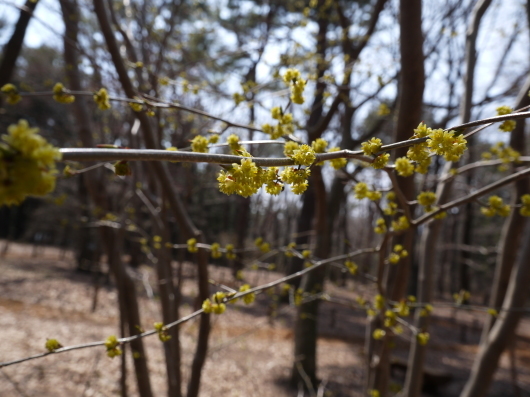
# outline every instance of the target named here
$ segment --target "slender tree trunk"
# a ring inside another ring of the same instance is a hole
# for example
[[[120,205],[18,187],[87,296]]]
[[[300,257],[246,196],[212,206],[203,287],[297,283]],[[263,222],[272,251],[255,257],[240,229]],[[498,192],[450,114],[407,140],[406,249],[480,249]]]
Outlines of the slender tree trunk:
[[[515,261],[523,234],[524,227],[526,223],[526,218],[520,215],[518,211],[514,209],[505,223],[501,234],[499,250],[493,281],[492,294],[490,298],[490,307],[498,309],[501,305],[504,299],[513,265]],[[510,146],[523,155],[526,153],[525,122],[520,120],[510,135]],[[520,180],[515,183],[511,204],[514,205],[519,201],[522,195],[530,193],[530,185],[528,180]],[[530,99],[527,94],[530,89],[530,76],[520,91],[516,102],[515,109],[530,105]],[[485,341],[496,319],[495,317],[491,317],[486,320],[481,341]]]
[[[121,258],[121,249],[117,234],[114,230],[103,227],[101,231],[102,240],[106,249],[110,271],[116,283],[120,305],[120,314],[124,323],[127,323],[129,336],[140,333],[141,323],[135,287],[134,283],[127,273]],[[79,12],[76,0],[60,0],[65,28],[64,52],[66,71],[70,88],[76,91],[83,91],[78,64],[78,56],[74,47],[77,42]],[[152,393],[147,364],[147,359],[142,339],[135,339],[131,345],[139,393],[141,397],[151,397]],[[80,138],[84,145],[89,147],[93,146],[91,123],[83,97],[78,97],[72,105],[79,129]],[[91,173],[85,177],[88,190],[95,204],[105,210],[109,211],[109,206],[105,187],[97,179],[97,174]]]
[[[419,259],[420,267],[418,278],[418,300],[423,303],[431,303],[433,298],[434,282],[433,274],[434,270],[434,264],[432,260],[435,256],[442,222],[434,220],[425,226],[425,230],[422,236]],[[464,94],[462,98],[460,112],[462,124],[470,120],[472,99],[476,58],[476,40],[481,19],[492,0],[481,1],[475,4],[466,38],[466,73],[464,79]],[[408,368],[404,389],[407,396],[414,397],[420,397],[423,381],[423,369],[426,351],[426,346],[421,345],[414,337],[409,355]],[[437,191],[437,204],[443,204],[448,200],[452,186],[452,181],[439,184]],[[429,316],[422,317],[418,309],[415,314],[415,327],[427,332],[429,325]],[[441,175],[447,175],[453,163],[447,163]]]
[[[15,27],[15,29],[11,37],[3,49],[2,58],[0,65],[0,87],[10,82],[16,63],[21,51],[28,24],[39,1],[27,0],[20,12],[19,18]],[[0,107],[2,103],[2,99],[0,96]]]
[[[425,81],[424,66],[422,20],[422,7],[421,0],[400,0],[400,45],[401,67],[396,125],[394,141],[402,141],[408,139],[421,120],[422,116],[423,93]],[[390,338],[386,337],[381,344],[377,344],[376,349],[372,349],[372,354],[378,355],[370,358],[370,365],[368,369],[368,388],[378,390],[381,397],[385,397],[388,393],[390,356],[389,352]],[[401,261],[397,265],[387,267],[384,283],[387,294],[386,299],[398,301],[405,297],[410,271],[410,257]],[[414,179],[398,177],[397,186],[408,200],[414,199],[415,194]],[[409,230],[394,240],[391,244],[400,244],[411,253],[413,241],[415,234],[414,230]],[[396,150],[396,157],[400,157],[406,154],[407,149]],[[370,341],[367,346],[374,345]],[[371,334],[366,336],[372,338]]]
[[[322,266],[304,276],[301,285],[302,290],[308,295],[308,301],[300,305],[298,310],[294,328],[295,350],[295,357],[292,372],[292,384],[297,385],[301,382],[308,389],[307,381],[308,379],[315,391],[318,387],[317,370],[317,359],[316,352],[317,348],[318,316],[319,300],[318,295],[323,292],[326,268]],[[314,168],[311,186],[315,193],[316,212],[315,221],[316,242],[313,254],[318,258],[326,258],[329,253],[327,211],[326,204],[326,192],[320,168]]]
[[[499,357],[514,337],[516,328],[523,311],[515,310],[521,307],[528,298],[528,286],[530,283],[530,231],[527,227],[524,234],[523,246],[523,250],[518,260],[511,273],[509,284],[507,289],[502,307],[497,319],[488,336],[480,346],[479,351],[473,365],[470,377],[463,390],[460,397],[481,397],[486,395],[498,365]]]
[[[199,243],[204,243],[202,232],[196,228],[186,211],[179,194],[177,192],[166,163],[152,162],[151,167],[154,174],[159,181],[166,199],[185,238],[195,237]],[[138,93],[129,77],[113,32],[111,28],[106,9],[103,0],[94,0],[94,9],[97,17],[106,43],[123,89],[128,98],[134,98]],[[188,387],[187,397],[197,397],[199,392],[202,369],[206,358],[210,328],[210,315],[203,313],[200,318],[199,334]],[[197,255],[199,298],[202,301],[208,298],[209,294],[207,261],[208,257],[205,249],[200,249]],[[155,139],[148,116],[141,112],[134,114],[140,122],[146,147],[152,149],[159,146]]]

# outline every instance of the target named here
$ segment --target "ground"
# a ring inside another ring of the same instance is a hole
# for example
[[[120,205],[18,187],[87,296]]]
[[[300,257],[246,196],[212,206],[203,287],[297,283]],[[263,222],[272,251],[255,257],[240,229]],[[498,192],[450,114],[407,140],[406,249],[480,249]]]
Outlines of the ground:
[[[99,289],[94,311],[95,284],[93,275],[76,272],[72,254],[50,247],[41,247],[37,250],[28,245],[11,243],[5,256],[0,257],[0,363],[43,352],[46,338],[54,338],[67,345],[103,340],[110,335],[118,333],[118,315],[116,307],[116,293],[111,283]],[[214,317],[209,354],[202,378],[201,396],[281,397],[298,395],[285,384],[290,374],[293,348],[291,329],[295,308],[280,304],[277,317],[270,317],[272,298],[263,293],[251,307],[231,305],[225,314]],[[48,356],[0,369],[0,397],[21,396],[57,397],[68,396],[119,396],[120,358],[107,358],[104,348],[97,347]],[[318,377],[324,381],[329,396],[362,396],[364,358],[363,353],[365,314],[347,306],[323,301],[319,322],[320,336],[318,343]],[[434,310],[427,362],[430,369],[452,375],[452,382],[437,391],[440,396],[458,396],[468,376],[477,347],[484,315],[480,313],[456,311],[449,308],[438,308]],[[527,316],[520,325],[515,345],[516,382],[519,396],[530,396],[530,320]],[[160,319],[157,298],[149,298],[149,286],[154,284],[154,275],[148,268],[141,268],[133,273],[137,279],[143,326],[147,328]],[[155,397],[166,395],[163,357],[161,343],[156,336],[145,339]],[[489,396],[515,396],[509,353],[504,353]],[[198,323],[193,320],[182,325],[183,375],[186,380],[193,354]],[[184,266],[185,277],[183,314],[190,313],[196,292],[192,277],[194,270],[190,263]],[[368,294],[362,284],[342,289],[329,283],[326,288],[331,297],[352,301],[359,293]],[[253,286],[278,278],[279,274],[261,271],[250,271],[244,275]],[[229,269],[210,266],[211,277],[220,283],[229,284],[233,281]],[[399,340],[393,354],[396,359],[405,359],[408,346],[406,337]],[[136,396],[133,378],[128,376],[129,396]],[[394,381],[399,385],[402,374],[396,371]]]

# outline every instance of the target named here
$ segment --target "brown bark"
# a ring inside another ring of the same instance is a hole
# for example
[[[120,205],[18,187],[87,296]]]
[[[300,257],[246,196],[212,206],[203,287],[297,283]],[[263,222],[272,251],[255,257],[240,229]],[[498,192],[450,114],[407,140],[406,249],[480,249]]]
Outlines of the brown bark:
[[[317,369],[317,338],[318,312],[320,299],[316,298],[301,304],[298,309],[294,328],[295,356],[292,371],[292,383],[297,386],[300,382],[307,387],[303,378],[309,379],[315,390],[317,389],[318,381],[316,373]],[[318,258],[325,258],[329,255],[328,230],[326,200],[326,192],[320,167],[314,167],[311,187],[315,193],[316,214],[314,227],[316,231],[314,256]],[[305,275],[300,286],[305,293],[312,295],[317,295],[323,292],[324,282],[327,267],[323,266]]]
[[[14,32],[4,48],[0,65],[0,87],[10,82],[16,63],[21,51],[28,24],[38,3],[38,1],[27,0],[25,4],[21,8],[20,14]],[[0,96],[0,107],[2,99]]]
[[[109,268],[115,280],[117,286],[121,321],[127,325],[130,336],[140,333],[141,323],[135,287],[134,283],[127,273],[120,254],[121,250],[117,234],[113,229],[103,227],[100,232],[108,257]],[[83,91],[78,64],[78,55],[72,43],[77,43],[79,12],[77,2],[73,0],[60,0],[65,26],[65,35],[64,52],[66,71],[70,88],[76,91]],[[133,354],[135,371],[139,393],[143,397],[152,397],[152,393],[146,355],[142,339],[135,339],[131,344],[131,350]],[[93,146],[91,123],[87,110],[86,104],[83,97],[78,97],[72,105],[79,129],[79,136],[84,145],[89,147]],[[85,180],[92,199],[96,205],[107,211],[109,210],[109,206],[105,187],[94,173],[87,173]]]
[[[172,211],[183,234],[186,238],[195,237],[199,243],[204,242],[202,233],[196,228],[186,211],[181,199],[175,188],[173,180],[165,163],[155,162],[151,164],[152,170],[161,185],[164,196]],[[109,21],[106,9],[103,0],[94,0],[94,8],[104,37],[123,90],[128,98],[134,98],[138,93],[128,75]],[[199,391],[202,369],[206,358],[210,328],[210,315],[203,313],[200,318],[200,324],[196,350],[192,366],[192,370],[188,386],[188,397],[196,397]],[[209,294],[207,261],[208,257],[204,249],[200,249],[197,255],[199,298],[202,301],[208,298]],[[148,116],[144,113],[134,113],[140,122],[146,148],[153,149],[158,147]]]
[[[526,223],[526,218],[520,215],[517,210],[513,210],[505,223],[501,234],[499,250],[495,271],[493,279],[492,294],[490,298],[490,307],[498,309],[502,305],[508,285],[511,272],[519,249],[524,227]],[[510,138],[510,146],[524,155],[526,151],[525,126],[525,122],[520,120],[512,132]],[[522,195],[530,193],[530,185],[528,180],[524,179],[516,182],[515,181],[511,203],[514,206],[519,200]],[[516,102],[515,109],[530,105],[530,99],[527,94],[530,89],[530,78],[528,78],[525,84],[521,89]],[[493,316],[485,322],[482,340],[485,341],[489,332],[496,320]]]
[[[498,365],[500,356],[515,335],[515,330],[523,312],[519,310],[513,310],[521,307],[528,297],[528,286],[530,282],[530,232],[527,228],[524,234],[526,243],[523,243],[523,250],[518,260],[511,273],[509,284],[500,313],[488,336],[480,346],[479,351],[473,365],[470,376],[460,396],[463,397],[481,397],[486,395]]]
[[[431,258],[436,257],[436,252],[440,230],[442,222],[434,220],[427,225],[421,239],[420,246],[418,284],[418,300],[423,303],[432,303],[434,286],[434,263]],[[466,37],[466,71],[464,79],[464,93],[462,98],[460,111],[462,124],[468,122],[470,118],[472,102],[472,95],[474,88],[474,80],[476,57],[476,40],[481,19],[491,2],[490,0],[481,1],[475,5]],[[408,369],[404,388],[408,396],[415,397],[420,396],[423,382],[423,369],[426,351],[426,346],[421,346],[415,338],[412,343],[409,355]],[[452,187],[452,180],[438,185],[437,194],[437,204],[443,204],[448,200]],[[427,331],[429,326],[429,316],[421,317],[419,310],[415,314],[415,325],[419,330]],[[447,162],[441,175],[446,175],[453,164]],[[468,230],[471,225],[471,214],[465,224]],[[461,274],[461,281],[466,279],[467,274]],[[466,268],[460,270],[465,273]]]
[[[402,141],[409,138],[421,120],[425,74],[424,76],[423,33],[421,27],[422,8],[421,0],[401,0],[400,5],[400,44],[401,66],[396,124],[394,137],[394,141]],[[374,353],[379,357],[371,357],[368,376],[370,389],[378,390],[382,397],[388,395],[389,373],[389,341],[385,341]],[[410,258],[399,262],[396,266],[387,267],[384,283],[388,295],[384,298],[398,301],[405,296],[410,272]],[[414,179],[398,177],[396,188],[401,190],[407,200],[413,200],[415,195]],[[392,244],[400,244],[411,253],[414,236],[414,230],[410,230],[393,240]],[[407,148],[396,150],[396,157],[405,156]],[[372,338],[371,334],[366,336]]]

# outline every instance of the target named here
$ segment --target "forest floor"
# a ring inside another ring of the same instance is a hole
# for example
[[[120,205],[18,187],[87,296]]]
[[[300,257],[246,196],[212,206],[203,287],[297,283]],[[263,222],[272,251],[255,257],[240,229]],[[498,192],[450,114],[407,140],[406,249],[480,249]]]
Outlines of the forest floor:
[[[115,289],[109,284],[99,288],[94,311],[95,279],[91,274],[76,272],[72,254],[48,246],[35,250],[29,245],[11,244],[6,255],[0,258],[0,362],[17,359],[44,351],[46,338],[56,338],[64,345],[103,340],[110,335],[118,333],[118,316]],[[298,393],[287,386],[291,368],[293,347],[292,328],[294,308],[280,303],[275,317],[270,317],[272,297],[262,293],[252,306],[231,305],[225,314],[214,317],[209,353],[202,377],[201,396],[270,397],[294,396]],[[0,369],[0,397],[119,396],[120,358],[107,358],[104,347],[96,347],[49,356]],[[364,313],[336,303],[322,302],[319,320],[318,361],[318,376],[326,385],[326,396],[362,396],[364,359],[363,350],[366,317]],[[451,376],[452,380],[433,394],[424,395],[458,396],[469,374],[480,336],[485,314],[437,307],[433,314],[427,362],[430,371],[438,371]],[[530,320],[527,316],[520,324],[514,350],[518,395],[514,390],[512,356],[507,352],[503,354],[489,396],[530,396]],[[153,271],[146,267],[141,267],[134,272],[137,279],[143,327],[147,329],[161,319],[157,299],[149,297],[149,286],[155,284]],[[155,397],[166,395],[165,368],[161,343],[155,335],[145,339]],[[182,325],[183,375],[186,380],[194,350],[198,321],[192,320]],[[196,303],[196,289],[193,281],[194,267],[188,263],[183,270],[184,277],[182,315],[188,314]],[[332,297],[353,300],[360,294],[369,297],[367,286],[357,284],[344,289],[328,283],[326,290]],[[253,286],[278,278],[281,274],[259,271],[245,271],[245,277]],[[211,278],[228,286],[234,283],[230,269],[210,266]],[[395,359],[406,359],[409,344],[406,333],[399,339],[393,352]],[[129,396],[137,396],[132,374],[132,362],[127,361]],[[402,375],[397,371],[393,380],[397,384],[403,383]]]

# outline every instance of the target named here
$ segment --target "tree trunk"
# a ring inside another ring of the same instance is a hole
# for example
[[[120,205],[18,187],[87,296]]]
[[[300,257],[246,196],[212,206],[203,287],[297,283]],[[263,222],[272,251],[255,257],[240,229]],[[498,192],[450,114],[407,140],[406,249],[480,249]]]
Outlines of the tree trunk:
[[[14,32],[4,48],[0,65],[0,87],[1,87],[9,82],[11,78],[22,47],[28,24],[39,1],[27,0],[21,10]],[[0,107],[2,104],[2,98],[0,95]]]
[[[508,287],[502,307],[497,319],[488,336],[480,346],[479,351],[473,365],[470,377],[467,382],[460,396],[461,397],[481,397],[486,395],[498,365],[500,356],[510,342],[515,336],[515,330],[523,312],[519,310],[514,310],[521,307],[528,298],[528,286],[530,283],[530,231],[527,227],[524,234],[523,246],[523,250],[511,274]]]
[[[102,227],[100,233],[107,252],[109,268],[117,286],[120,308],[125,308],[127,312],[120,311],[123,321],[127,323],[129,336],[140,333],[141,324],[136,292],[134,283],[128,274],[121,259],[121,252],[117,239],[117,233],[110,228]],[[64,53],[66,69],[70,87],[73,91],[83,91],[80,77],[78,57],[74,46],[77,41],[79,14],[78,6],[76,0],[60,0],[65,26]],[[133,354],[135,370],[140,397],[152,397],[152,393],[143,340],[139,338],[131,342],[131,350]],[[83,97],[78,97],[72,105],[79,129],[80,138],[84,146],[93,147],[91,124],[86,105]],[[97,174],[88,173],[85,178],[88,190],[95,204],[105,210],[109,211],[109,206],[105,188],[101,181],[96,179]]]

